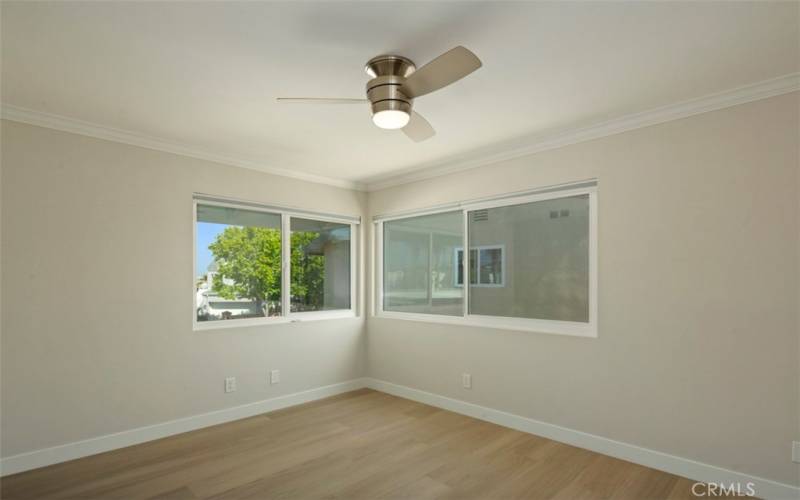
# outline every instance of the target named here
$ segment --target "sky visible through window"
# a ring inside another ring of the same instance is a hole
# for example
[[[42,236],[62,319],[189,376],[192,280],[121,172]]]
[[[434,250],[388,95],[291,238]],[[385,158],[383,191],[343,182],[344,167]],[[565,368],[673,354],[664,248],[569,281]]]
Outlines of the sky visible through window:
[[[213,256],[208,247],[214,242],[216,238],[229,225],[222,224],[203,222],[198,221],[196,233],[196,276],[205,275],[209,265],[214,261]]]

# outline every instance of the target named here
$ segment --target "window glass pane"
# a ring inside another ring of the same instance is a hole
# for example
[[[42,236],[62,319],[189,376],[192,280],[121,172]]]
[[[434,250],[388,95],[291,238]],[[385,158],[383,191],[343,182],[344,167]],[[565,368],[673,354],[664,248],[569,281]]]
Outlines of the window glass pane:
[[[197,321],[212,321],[274,316],[281,315],[281,215],[227,207],[197,204],[195,298]]]
[[[469,310],[471,314],[581,322],[589,322],[589,195],[570,197],[489,209],[479,217],[469,217],[468,233],[470,248],[481,248],[479,259],[479,283],[470,287]]]
[[[311,220],[292,217],[290,222],[291,230],[291,311],[296,312],[347,309],[351,308],[351,228],[348,224]]]
[[[460,211],[416,217],[383,223],[384,240],[383,245],[384,257],[383,264],[384,310],[389,311],[462,316],[463,312],[463,288],[460,284],[460,255],[458,251],[463,247],[463,216]]]

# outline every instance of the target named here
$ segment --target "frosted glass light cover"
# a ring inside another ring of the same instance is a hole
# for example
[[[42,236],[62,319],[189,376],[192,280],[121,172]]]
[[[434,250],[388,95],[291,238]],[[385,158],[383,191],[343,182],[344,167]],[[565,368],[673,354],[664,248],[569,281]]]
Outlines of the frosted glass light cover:
[[[384,129],[399,129],[404,127],[408,124],[410,117],[408,113],[398,110],[385,110],[374,113],[372,118],[375,125]]]

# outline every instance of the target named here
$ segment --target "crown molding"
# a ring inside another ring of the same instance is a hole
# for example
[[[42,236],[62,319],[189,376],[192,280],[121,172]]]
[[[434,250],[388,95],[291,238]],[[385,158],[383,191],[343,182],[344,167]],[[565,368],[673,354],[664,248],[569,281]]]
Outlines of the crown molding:
[[[446,175],[569,145],[583,142],[720,109],[800,90],[800,72],[787,75],[701,97],[624,116],[592,125],[530,136],[481,148],[435,161],[416,165],[401,173],[392,173],[363,180],[368,191],[376,191],[395,186]]]
[[[374,191],[458,172],[620,133],[800,90],[800,72],[787,75],[701,97],[624,116],[592,125],[539,134],[503,142],[429,162],[415,165],[403,171],[367,178],[357,182],[266,166],[260,161],[210,152],[199,147],[182,144],[142,134],[57,115],[6,104],[0,105],[0,118],[92,137],[249,169],[265,173],[355,190]]]
[[[254,170],[265,173],[344,188],[364,191],[365,186],[356,182],[268,166],[255,160],[215,153],[192,145],[187,145],[126,130],[104,126],[94,123],[49,113],[29,109],[7,104],[0,104],[0,117],[3,119],[111,141],[213,162]]]

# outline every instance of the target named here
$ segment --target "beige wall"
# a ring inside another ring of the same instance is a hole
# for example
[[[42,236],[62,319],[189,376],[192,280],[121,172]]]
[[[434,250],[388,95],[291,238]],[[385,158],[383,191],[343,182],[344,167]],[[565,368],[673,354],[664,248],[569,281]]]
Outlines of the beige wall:
[[[371,319],[366,343],[361,319],[191,332],[192,233],[191,194],[196,191],[348,214],[364,214],[366,195],[20,124],[3,121],[0,186],[2,350],[2,457],[343,381],[363,374],[786,483],[800,484],[797,466],[789,462],[789,441],[800,438],[800,315],[800,202],[798,94],[769,99],[461,173],[370,194],[370,213],[384,213],[594,177],[599,178],[599,339]],[[224,395],[221,381],[232,374],[238,377],[239,392]],[[270,368],[282,369],[282,384],[269,387],[265,378]],[[473,390],[460,389],[460,373],[473,373]]]
[[[368,323],[368,373],[373,377],[785,483],[798,484],[798,466],[790,462],[790,443],[798,436],[798,246],[799,94],[793,93],[446,176],[371,193],[368,206],[375,215],[595,177],[599,179],[599,338],[595,339],[369,318]],[[461,372],[473,374],[473,390],[460,389]]]
[[[2,457],[282,395],[351,379],[363,375],[363,318],[192,332],[193,277],[192,192],[199,192],[360,216],[365,206],[364,194],[20,124],[2,121],[2,399]],[[223,393],[223,378],[237,376],[238,392]],[[266,383],[269,369],[281,369],[281,383],[271,387]]]

